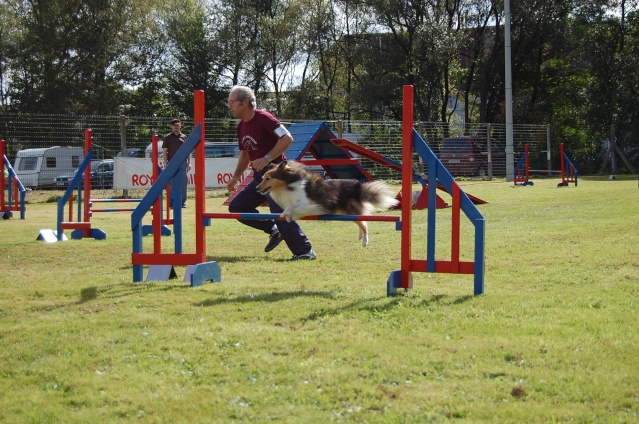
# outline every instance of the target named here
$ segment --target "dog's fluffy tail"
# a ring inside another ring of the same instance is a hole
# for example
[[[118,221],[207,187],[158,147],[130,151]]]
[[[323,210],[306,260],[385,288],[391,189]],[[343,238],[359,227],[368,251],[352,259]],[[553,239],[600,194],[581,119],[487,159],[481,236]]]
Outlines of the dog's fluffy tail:
[[[389,185],[381,181],[374,181],[372,182],[364,183],[362,190],[362,203],[366,203],[372,206],[373,209],[382,210],[386,210],[398,204],[400,202],[394,197]]]

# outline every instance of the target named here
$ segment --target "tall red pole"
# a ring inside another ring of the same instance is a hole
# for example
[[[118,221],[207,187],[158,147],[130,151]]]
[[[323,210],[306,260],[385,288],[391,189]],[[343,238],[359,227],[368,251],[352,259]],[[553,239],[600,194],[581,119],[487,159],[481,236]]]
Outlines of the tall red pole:
[[[206,262],[206,248],[205,227],[203,224],[203,216],[205,208],[205,187],[206,181],[205,158],[205,105],[204,100],[205,98],[203,89],[194,91],[194,126],[200,125],[201,132],[200,141],[195,150],[195,156],[194,160],[195,164],[195,197],[196,237],[196,254],[203,256],[201,262]]]
[[[525,144],[525,181],[528,182],[529,178],[529,144]]]
[[[155,201],[152,207],[153,219],[152,223],[154,240],[154,253],[161,253],[161,227],[163,222],[161,210],[161,195]],[[151,138],[152,148],[152,183],[155,183],[159,175],[158,169],[159,163],[158,136],[154,133]]]
[[[562,142],[560,145],[560,161],[561,165],[562,185],[567,187],[567,183],[565,169],[564,146]]]
[[[403,88],[403,115],[402,138],[402,211],[401,236],[401,258],[400,287],[406,289],[412,288],[411,271],[411,265],[412,253],[411,249],[412,197],[412,161],[413,143],[412,139],[413,129],[413,98],[414,94],[412,85],[405,85]]]
[[[84,203],[83,218],[83,222],[90,222],[91,217],[90,210],[91,181],[91,160],[90,160],[85,170],[84,177],[84,186],[83,188],[84,194],[83,205]],[[85,157],[90,151],[92,156],[92,129],[85,129],[85,134],[84,147]],[[90,230],[85,228],[84,233],[84,237],[90,237]]]
[[[159,176],[159,170],[160,153],[158,144],[159,140],[157,134],[152,134],[152,162],[153,166],[152,179],[152,184],[156,181]],[[171,219],[170,194],[170,184],[165,188],[166,196],[165,208],[166,212],[166,217],[165,221],[162,221],[159,225],[172,223]],[[161,215],[158,210],[158,215],[161,220]]]
[[[5,151],[5,141],[0,139],[0,190],[2,190],[0,198],[0,211],[5,211],[5,190],[6,182],[4,173],[5,167],[4,163]],[[8,186],[8,190],[12,189]]]

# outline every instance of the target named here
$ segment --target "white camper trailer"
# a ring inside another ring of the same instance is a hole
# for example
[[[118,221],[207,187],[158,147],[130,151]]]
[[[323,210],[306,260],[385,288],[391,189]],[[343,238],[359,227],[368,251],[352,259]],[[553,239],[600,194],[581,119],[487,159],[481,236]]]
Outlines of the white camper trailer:
[[[54,178],[61,174],[75,171],[84,158],[84,149],[81,147],[69,147],[53,146],[55,147],[26,149],[18,151],[15,162],[14,169],[18,177],[25,187],[34,188],[45,188],[54,186]]]

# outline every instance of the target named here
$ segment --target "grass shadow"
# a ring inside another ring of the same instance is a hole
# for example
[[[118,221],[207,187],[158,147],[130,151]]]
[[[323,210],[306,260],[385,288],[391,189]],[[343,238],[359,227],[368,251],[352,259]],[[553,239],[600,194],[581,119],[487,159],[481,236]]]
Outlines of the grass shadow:
[[[96,286],[91,286],[93,287],[89,287],[81,289],[80,294],[80,299],[79,303],[83,303],[94,299],[97,297],[98,289]]]
[[[265,302],[271,303],[293,298],[304,297],[318,297],[328,299],[334,299],[333,293],[324,291],[315,291],[297,290],[299,291],[277,292],[264,293],[255,295],[247,295],[231,298],[209,299],[194,304],[194,306],[213,306],[234,303],[242,303]]]
[[[345,312],[354,311],[362,311],[374,313],[378,313],[381,311],[386,311],[395,308],[402,300],[398,298],[394,298],[389,302],[384,305],[372,305],[371,302],[378,300],[380,298],[371,299],[363,299],[338,308],[333,308],[331,311],[324,308],[312,313],[301,320],[304,322],[314,321],[329,316],[337,316]]]
[[[223,262],[228,263],[244,262],[251,261],[262,260],[262,258],[254,256],[208,256],[207,254],[206,260],[207,262],[211,261],[215,261],[219,263]],[[129,270],[133,270],[133,264],[127,264],[129,265],[120,266],[118,269],[122,271]],[[182,265],[175,265],[176,267],[180,267]]]
[[[477,296],[473,295],[464,295],[466,296],[461,296],[456,299],[451,303],[453,304],[461,304],[473,299]]]
[[[141,293],[153,291],[168,291],[190,289],[190,285],[186,284],[171,284],[180,280],[174,279],[167,282],[130,283],[99,287],[93,286],[81,289],[80,294],[79,304],[94,300],[98,298],[104,298],[108,299],[121,298]]]
[[[336,316],[346,312],[353,311],[368,312],[374,315],[382,315],[389,311],[406,302],[403,294],[391,297],[389,301],[383,304],[373,304],[373,302],[377,302],[384,299],[380,297],[360,300],[341,307],[330,310],[321,309],[307,316],[303,321],[312,321],[327,316]],[[418,307],[429,307],[435,305],[452,305],[461,304],[475,297],[473,296],[462,296],[448,302],[444,301],[447,297],[446,295],[438,294],[417,304]]]
[[[434,295],[427,299],[423,300],[420,304],[420,306],[425,306],[427,307],[439,305],[447,305],[449,306],[462,304],[477,297],[473,295],[468,295],[460,296],[456,298],[451,298],[450,296],[442,294],[438,295]]]
[[[215,261],[219,263],[223,262],[228,263],[246,262],[248,261],[252,262],[264,260],[262,257],[252,256],[215,256],[215,257],[207,255],[207,261]]]

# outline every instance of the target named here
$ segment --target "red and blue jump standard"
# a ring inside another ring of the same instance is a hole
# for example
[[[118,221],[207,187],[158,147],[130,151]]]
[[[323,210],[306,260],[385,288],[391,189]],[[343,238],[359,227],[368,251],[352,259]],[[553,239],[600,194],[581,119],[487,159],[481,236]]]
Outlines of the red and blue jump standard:
[[[25,198],[26,190],[11,165],[5,154],[5,141],[0,139],[0,217],[3,219],[10,219],[13,215],[13,211],[19,211],[21,220],[25,220]],[[7,196],[5,199],[5,187],[7,187]],[[5,176],[6,169],[8,176],[8,182]]]
[[[411,236],[412,209],[410,202],[402,202],[402,213],[401,270],[392,271],[387,282],[387,295],[394,295],[399,288],[411,289],[414,281],[411,272],[437,272],[467,274],[474,274],[474,294],[479,295],[484,293],[485,255],[485,219],[467,195],[461,189],[448,171],[413,127],[413,98],[414,94],[412,86],[403,86],[404,105],[403,114],[402,192],[410,193],[412,180],[412,154],[413,148],[428,165],[428,182],[436,182],[428,185],[427,260],[412,259],[411,245]],[[436,187],[441,184],[452,197],[451,261],[436,260],[435,254],[436,244]],[[459,254],[460,220],[460,209],[475,227],[474,262],[460,261]]]

